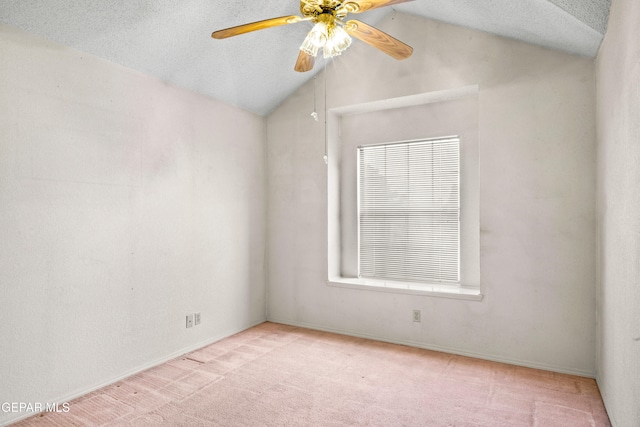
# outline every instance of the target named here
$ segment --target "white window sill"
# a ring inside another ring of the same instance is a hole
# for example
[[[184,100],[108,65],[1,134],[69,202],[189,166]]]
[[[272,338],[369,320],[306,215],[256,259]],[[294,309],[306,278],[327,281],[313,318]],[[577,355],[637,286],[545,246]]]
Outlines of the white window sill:
[[[480,301],[484,298],[479,289],[475,288],[466,288],[461,286],[438,284],[427,284],[404,282],[384,281],[371,279],[338,277],[330,277],[327,283],[330,286],[364,290],[420,295],[437,297],[459,299],[476,301]]]

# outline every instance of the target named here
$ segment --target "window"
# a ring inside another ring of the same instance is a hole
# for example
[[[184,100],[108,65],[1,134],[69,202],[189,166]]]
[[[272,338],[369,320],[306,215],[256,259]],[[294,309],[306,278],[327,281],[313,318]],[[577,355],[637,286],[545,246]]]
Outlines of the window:
[[[329,153],[327,168],[327,285],[366,291],[397,293],[480,301],[483,297],[480,287],[480,196],[479,161],[480,150],[478,86],[471,86],[331,108],[327,113],[327,148]],[[411,176],[416,174],[423,179],[429,179],[430,193],[422,191]],[[443,178],[449,173],[457,187],[447,186]],[[443,156],[454,152],[454,160],[446,163]],[[371,193],[368,199],[360,200],[368,189]],[[388,209],[401,207],[405,212]],[[361,181],[370,187],[361,189]],[[411,150],[402,154],[394,150]]]
[[[442,138],[363,146],[358,147],[358,263],[359,277],[373,279],[454,284],[460,284],[460,141],[458,137]]]

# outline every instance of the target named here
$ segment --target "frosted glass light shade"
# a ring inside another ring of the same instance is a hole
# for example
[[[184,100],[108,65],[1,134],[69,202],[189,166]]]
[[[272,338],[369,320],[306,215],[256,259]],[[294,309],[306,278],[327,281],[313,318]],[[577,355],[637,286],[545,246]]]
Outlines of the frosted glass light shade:
[[[330,30],[329,37],[326,42],[323,49],[323,54],[324,58],[330,58],[339,55],[350,46],[352,40],[351,38],[342,27],[336,25]]]
[[[307,35],[300,48],[304,52],[314,57],[317,55],[319,49],[325,46],[328,39],[328,34],[329,32],[326,23],[322,22],[318,22]]]

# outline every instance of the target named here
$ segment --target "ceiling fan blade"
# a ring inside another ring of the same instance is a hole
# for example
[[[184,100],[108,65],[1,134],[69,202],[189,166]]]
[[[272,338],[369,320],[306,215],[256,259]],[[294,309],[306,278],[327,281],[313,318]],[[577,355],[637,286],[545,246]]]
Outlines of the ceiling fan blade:
[[[411,1],[415,0],[354,0],[343,3],[343,7],[347,7],[348,11],[352,13],[361,13],[370,10],[378,8]]]
[[[306,72],[311,70],[314,66],[315,58],[312,56],[301,50],[295,65],[294,70],[298,72]]]
[[[212,37],[216,39],[222,39],[246,33],[258,30],[300,22],[303,18],[293,15],[264,20],[233,27],[213,32]]]
[[[376,28],[357,20],[350,20],[345,23],[344,28],[348,34],[366,43],[399,60],[405,59],[411,56],[414,48],[398,40]]]

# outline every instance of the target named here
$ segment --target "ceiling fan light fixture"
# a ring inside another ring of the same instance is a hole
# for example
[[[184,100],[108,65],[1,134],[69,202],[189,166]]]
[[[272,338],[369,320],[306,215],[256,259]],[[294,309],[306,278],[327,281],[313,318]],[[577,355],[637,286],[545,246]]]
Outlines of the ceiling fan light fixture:
[[[339,55],[350,46],[352,40],[342,26],[338,25],[334,16],[330,14],[322,14],[317,17],[317,21],[311,30],[307,35],[300,48],[302,51],[311,56],[316,57],[320,49],[323,48],[323,58],[330,58]]]
[[[329,36],[324,46],[323,50],[323,54],[324,58],[330,58],[339,55],[351,45],[352,39],[342,27],[335,24],[329,31]]]

